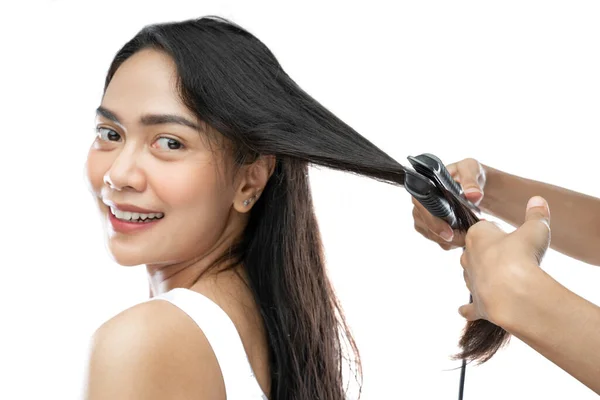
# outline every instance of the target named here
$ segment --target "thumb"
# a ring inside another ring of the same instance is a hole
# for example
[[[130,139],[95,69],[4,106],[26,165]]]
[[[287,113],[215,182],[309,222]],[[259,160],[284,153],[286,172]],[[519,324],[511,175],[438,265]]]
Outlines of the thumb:
[[[480,319],[476,312],[475,305],[472,303],[461,306],[458,311],[461,316],[469,321],[474,321]]]
[[[467,198],[477,205],[483,197],[483,188],[485,177],[481,164],[476,159],[466,159],[457,164],[458,174],[460,178],[460,183]]]
[[[526,211],[525,222],[518,230],[522,231],[523,240],[529,244],[535,252],[536,259],[539,265],[550,244],[551,237],[550,220],[550,213],[549,206],[546,200],[539,196],[533,196],[528,202]]]

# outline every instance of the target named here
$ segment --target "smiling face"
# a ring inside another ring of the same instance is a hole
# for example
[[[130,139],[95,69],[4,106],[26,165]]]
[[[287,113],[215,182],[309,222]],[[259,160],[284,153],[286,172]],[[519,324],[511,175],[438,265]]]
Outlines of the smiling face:
[[[107,88],[97,114],[97,136],[89,151],[87,163],[87,175],[106,225],[109,249],[116,261],[123,265],[160,265],[202,258],[243,228],[247,208],[242,201],[252,196],[254,188],[242,179],[228,174],[227,153],[213,142],[209,143],[201,121],[182,104],[176,88],[176,69],[174,63],[166,54],[153,50],[142,50],[132,56],[119,67]]]

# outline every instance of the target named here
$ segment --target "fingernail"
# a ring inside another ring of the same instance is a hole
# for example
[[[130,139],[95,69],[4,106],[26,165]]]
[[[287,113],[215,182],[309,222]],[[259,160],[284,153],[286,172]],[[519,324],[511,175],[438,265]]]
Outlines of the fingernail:
[[[546,200],[539,196],[534,196],[528,201],[527,208],[528,209],[535,207],[546,207],[547,205]]]
[[[473,200],[477,200],[481,198],[483,196],[483,192],[480,189],[473,187],[469,188],[466,188],[463,193],[467,196],[471,197]]]
[[[439,234],[440,237],[448,242],[450,242],[453,240],[454,232],[450,229],[446,229]]]
[[[475,187],[469,187],[471,188],[466,188],[464,191],[465,194],[476,193],[477,193],[481,194],[481,190]]]

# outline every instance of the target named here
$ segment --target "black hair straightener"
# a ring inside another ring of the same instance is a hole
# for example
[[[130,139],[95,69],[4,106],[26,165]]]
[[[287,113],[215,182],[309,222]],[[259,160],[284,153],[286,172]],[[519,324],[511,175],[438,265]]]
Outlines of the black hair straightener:
[[[480,214],[480,209],[467,199],[459,183],[455,181],[439,158],[431,154],[426,153],[415,157],[407,157],[415,171],[406,170],[405,185],[406,190],[433,215],[447,222],[452,228],[464,231],[468,229],[467,223],[458,216],[464,214],[464,210],[458,210],[457,204],[461,204],[467,208]],[[462,363],[459,390],[459,400],[463,399],[464,386],[466,369],[466,360],[462,359]],[[472,302],[472,296],[469,301]]]
[[[431,154],[426,153],[415,157],[408,156],[408,159],[415,171],[406,170],[405,187],[407,191],[433,215],[446,221],[454,229],[461,229],[457,215],[457,210],[450,203],[446,197],[450,194],[460,203],[470,209],[480,213],[480,209],[466,198],[462,188],[451,176],[449,172],[439,158]]]

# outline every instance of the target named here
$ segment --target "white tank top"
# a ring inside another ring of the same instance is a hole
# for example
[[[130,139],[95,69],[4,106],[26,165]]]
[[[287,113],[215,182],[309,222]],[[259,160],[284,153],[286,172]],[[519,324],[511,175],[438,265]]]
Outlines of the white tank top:
[[[220,367],[224,383],[227,400],[268,400],[259,385],[249,361],[237,329],[229,317],[216,303],[199,293],[185,288],[176,288],[148,300],[164,300],[168,301],[183,311],[195,322],[205,335],[212,348]]]

